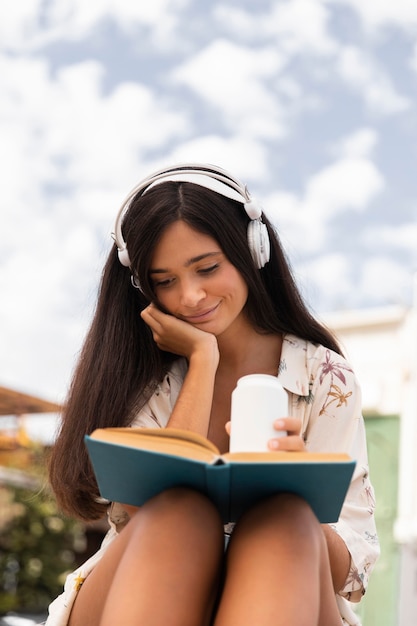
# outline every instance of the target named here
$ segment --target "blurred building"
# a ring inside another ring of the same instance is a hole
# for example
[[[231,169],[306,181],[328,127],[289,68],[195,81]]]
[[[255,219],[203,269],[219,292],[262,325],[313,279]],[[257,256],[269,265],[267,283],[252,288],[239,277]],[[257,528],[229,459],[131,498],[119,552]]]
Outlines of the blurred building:
[[[417,622],[417,385],[417,288],[414,305],[410,308],[392,307],[380,309],[338,313],[326,316],[326,324],[335,331],[362,387],[364,416],[367,431],[371,478],[375,488],[377,501],[376,518],[382,553],[371,580],[368,592],[358,610],[366,626],[415,626]]]

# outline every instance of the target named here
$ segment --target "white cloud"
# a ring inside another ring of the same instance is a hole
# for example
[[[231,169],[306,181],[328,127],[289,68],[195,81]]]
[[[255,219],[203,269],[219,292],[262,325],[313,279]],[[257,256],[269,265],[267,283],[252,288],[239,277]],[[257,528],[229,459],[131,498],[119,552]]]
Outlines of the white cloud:
[[[363,307],[364,299],[370,306],[389,305],[407,305],[411,302],[413,274],[409,267],[391,257],[381,254],[367,258],[363,256],[358,264],[353,263],[348,255],[340,253],[327,254],[323,252],[318,256],[296,264],[296,274],[303,293],[308,303],[312,304],[315,310],[322,312],[358,308]]]
[[[185,85],[209,104],[220,112],[228,128],[243,135],[268,139],[280,137],[285,133],[284,112],[280,103],[270,86],[270,80],[275,81],[283,66],[283,59],[274,47],[260,49],[241,46],[223,39],[217,39],[193,57],[177,68],[172,75],[173,82]]]
[[[306,189],[305,200],[306,209],[316,216],[327,218],[342,210],[349,209],[364,210],[374,198],[384,188],[384,181],[381,174],[369,159],[360,158],[344,158],[324,168],[308,181]]]
[[[412,55],[410,59],[409,64],[412,70],[417,73],[417,44],[414,45],[414,46]]]
[[[82,0],[61,0],[51,4],[49,13],[53,22],[62,23],[69,20],[72,25],[74,31],[77,30],[83,33],[87,32],[102,19],[109,17],[124,25],[127,31],[134,22],[149,24],[154,24],[160,20],[164,14],[174,10],[183,8],[190,3],[186,0],[154,0],[150,2],[132,2],[128,0],[92,0],[87,3]]]
[[[417,24],[417,5],[415,0],[376,0],[323,0],[327,5],[343,5],[348,6],[355,10],[362,20],[366,28],[371,29],[377,29],[387,26],[398,26],[405,29],[414,29]]]
[[[318,253],[324,245],[329,220],[341,212],[347,210],[364,211],[379,193],[383,190],[385,183],[381,174],[371,160],[361,156],[354,156],[359,152],[356,145],[356,153],[350,145],[350,153],[318,171],[307,180],[303,194],[298,196],[285,190],[270,195],[264,204],[266,213],[291,242],[301,241],[304,254]],[[357,143],[364,143],[369,149],[371,141],[369,136],[367,141],[357,139]],[[350,136],[350,142],[355,143],[355,139]]]
[[[27,40],[32,38],[34,33],[38,27],[41,8],[44,3],[43,0],[22,0],[18,2],[12,0],[7,2],[7,9],[5,8],[6,2],[3,2],[0,24],[0,39],[2,46],[12,50],[20,48]]]
[[[292,53],[301,52],[308,54],[312,52],[319,55],[332,53],[336,45],[335,41],[328,31],[329,13],[320,0],[293,0],[292,2],[274,3],[271,15],[266,17],[265,31],[279,36],[281,43],[286,50]]]
[[[64,150],[69,160],[66,167],[68,177],[74,181],[85,180],[92,184],[122,179],[135,170],[148,151],[162,146],[168,141],[178,137],[185,132],[186,124],[185,116],[180,112],[174,112],[150,89],[138,83],[120,83],[113,92],[105,96],[100,91],[101,68],[91,62],[63,69],[58,75],[53,94],[56,100],[52,104],[49,121],[51,148],[58,152]]]
[[[344,158],[353,159],[362,158],[366,158],[371,156],[379,140],[379,135],[374,129],[365,127],[357,130],[340,140],[332,149],[332,151]]]
[[[242,137],[238,135],[228,138],[216,135],[201,136],[178,145],[162,163],[158,163],[157,167],[166,165],[169,160],[170,163],[177,162],[196,161],[210,163],[223,167],[242,180],[245,184],[262,180],[268,175],[268,160],[266,147],[263,143],[254,139]]]
[[[224,4],[215,8],[214,15],[220,25],[238,38],[247,41],[258,41],[261,37],[264,42],[272,38],[279,49],[290,56],[300,53],[322,55],[331,53],[337,44],[328,31],[329,13],[320,0],[293,0],[289,2],[272,3],[270,11],[266,12],[256,11],[248,11],[244,9],[230,6]]]
[[[397,225],[392,224],[386,225],[377,225],[373,224],[371,228],[363,235],[363,241],[367,246],[374,247],[377,241],[379,250],[384,250],[388,253],[402,251],[410,255],[411,262],[415,264],[415,269],[417,269],[417,218],[415,221],[402,223]]]
[[[9,60],[3,57],[0,61],[0,85],[3,96],[0,111],[0,127],[2,138],[0,150],[0,165],[8,172],[5,194],[14,204],[26,207],[29,196],[31,204],[45,207],[43,196],[48,185],[62,186],[75,185],[70,193],[78,192],[99,185],[108,190],[113,186],[122,188],[137,178],[137,172],[147,153],[184,134],[187,125],[185,115],[180,112],[174,112],[151,89],[135,83],[120,83],[114,91],[104,96],[101,89],[102,67],[96,62],[88,61],[64,68],[53,78],[45,61],[28,59]]]
[[[322,246],[325,233],[325,225],[320,218],[314,219],[307,212],[304,205],[304,199],[289,191],[282,190],[272,193],[263,199],[263,206],[266,214],[277,229],[285,248],[289,250],[297,250],[301,246],[302,252],[306,254],[315,252]]]
[[[408,99],[397,92],[388,75],[378,65],[374,57],[370,56],[369,53],[355,46],[346,46],[340,49],[337,67],[339,73],[342,79],[363,97],[366,104],[372,112],[382,115],[387,115],[400,113],[410,108],[411,104]]]
[[[411,298],[412,284],[412,274],[407,266],[392,258],[382,256],[376,256],[364,261],[361,267],[360,278],[358,282],[357,289],[376,303],[405,305],[409,303]]]
[[[191,0],[152,0],[152,2],[131,2],[131,0],[90,0],[86,3],[82,0],[53,0],[47,3],[36,0],[19,0],[19,2],[9,2],[8,10],[3,12],[0,24],[0,36],[2,43],[10,50],[35,50],[57,41],[79,41],[89,37],[105,20],[111,20],[129,35],[140,25],[153,27],[155,39],[163,43],[163,35],[170,38],[174,29],[178,24],[178,13],[187,7]]]
[[[342,254],[334,253],[329,254],[323,253],[321,256],[314,259],[309,259],[308,262],[302,263],[297,267],[297,271],[301,285],[303,294],[309,304],[314,305],[314,308],[321,311],[339,309],[343,309],[352,299],[355,288],[351,271],[351,265],[347,256]]]

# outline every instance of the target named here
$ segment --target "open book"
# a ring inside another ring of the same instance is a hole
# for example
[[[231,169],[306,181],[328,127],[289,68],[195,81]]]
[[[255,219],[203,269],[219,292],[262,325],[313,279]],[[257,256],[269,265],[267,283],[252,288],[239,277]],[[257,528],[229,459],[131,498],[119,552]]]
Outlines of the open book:
[[[216,447],[204,437],[190,431],[175,429],[151,429],[126,427],[97,429],[85,438],[101,495],[108,500],[139,506],[158,493],[175,486],[187,486],[206,494],[216,505],[225,523],[236,521],[242,513],[261,499],[280,492],[291,492],[299,495],[307,501],[321,522],[333,522],[337,521],[356,464],[347,454],[298,452],[284,452],[226,453],[222,455]]]

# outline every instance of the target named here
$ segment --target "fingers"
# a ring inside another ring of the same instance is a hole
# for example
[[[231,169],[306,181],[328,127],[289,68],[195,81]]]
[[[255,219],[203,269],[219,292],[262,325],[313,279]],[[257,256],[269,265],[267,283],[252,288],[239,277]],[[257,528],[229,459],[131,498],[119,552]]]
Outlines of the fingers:
[[[218,353],[217,341],[214,336],[184,321],[177,318],[173,315],[162,312],[156,305],[151,304],[141,312],[141,317],[151,330],[155,342],[160,349],[189,358],[197,351],[203,351],[211,355],[213,354],[213,346]]]
[[[290,435],[299,435],[301,430],[301,419],[294,417],[286,417],[275,420],[274,425],[274,429],[278,431],[286,431]]]
[[[152,303],[148,306],[142,310],[140,314],[143,320],[153,329],[157,323],[161,324],[165,315],[166,318],[166,314],[160,310]]]
[[[300,436],[293,436],[289,435],[283,437],[274,439],[270,439],[268,443],[268,449],[272,451],[305,451],[305,444],[303,440]]]
[[[301,426],[301,422],[298,418],[290,417],[278,419],[274,423],[274,428],[277,432],[277,438],[269,439],[268,446],[269,450],[274,451],[301,451],[305,450],[305,444],[303,439],[300,435]],[[226,431],[230,437],[231,425],[231,421],[227,421],[225,425]]]
[[[145,322],[150,328],[152,332],[153,338],[158,347],[163,348],[160,344],[161,338],[161,333],[163,332],[162,317],[164,314],[160,311],[152,304],[143,310],[140,314],[142,318]]]
[[[178,328],[183,328],[186,323],[169,314],[163,312],[153,304],[151,304],[143,310],[140,314],[142,318],[151,329],[154,335],[154,340],[164,334],[169,334],[178,332]]]
[[[269,440],[268,447],[271,451],[301,451],[305,450],[305,443],[303,439],[300,435],[301,429],[301,420],[294,417],[287,417],[279,419],[274,422],[274,428],[277,432],[277,437]],[[279,431],[284,434],[279,435]]]

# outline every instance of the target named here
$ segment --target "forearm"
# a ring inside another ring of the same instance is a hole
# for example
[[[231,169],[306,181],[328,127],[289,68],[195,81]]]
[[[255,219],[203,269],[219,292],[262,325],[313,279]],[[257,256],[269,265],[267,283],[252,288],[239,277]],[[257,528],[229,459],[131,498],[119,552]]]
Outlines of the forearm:
[[[215,377],[219,360],[219,351],[216,337],[212,334],[203,331],[184,321],[162,312],[153,303],[141,312],[142,317],[152,330],[154,340],[160,349],[187,357],[189,367],[180,392],[170,417],[167,423],[167,427],[191,430],[207,437],[212,403]]]
[[[196,352],[189,358],[189,368],[177,400],[166,427],[175,428],[180,428],[193,431],[203,435],[207,436],[212,404],[214,384],[218,361],[217,349]]]

